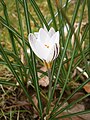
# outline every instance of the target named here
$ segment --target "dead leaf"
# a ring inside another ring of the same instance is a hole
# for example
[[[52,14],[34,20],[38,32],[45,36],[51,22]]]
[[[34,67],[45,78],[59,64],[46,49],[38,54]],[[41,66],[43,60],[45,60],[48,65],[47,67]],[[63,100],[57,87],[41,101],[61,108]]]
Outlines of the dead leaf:
[[[83,97],[85,94],[82,92],[78,92],[74,94],[68,101],[69,104],[73,102],[81,97]]]
[[[49,80],[47,76],[42,77],[39,81],[39,85],[41,85],[43,87],[47,87],[49,84]]]
[[[38,101],[36,96],[35,93],[32,97],[32,99],[34,103],[34,104],[36,107],[37,109],[38,107]],[[34,117],[33,115],[34,119],[38,117],[39,116],[38,113],[34,107],[33,106],[34,112],[33,110],[34,114]]]
[[[36,107],[38,108],[38,101],[35,94],[34,96],[33,94],[32,99]]]
[[[90,93],[90,82],[89,82],[85,85],[83,86],[85,87],[83,87],[86,92],[89,93]]]
[[[47,87],[49,84],[49,80],[47,76],[45,76],[41,77],[42,76],[42,74],[41,73],[37,73],[39,74],[37,75],[42,78],[40,78],[39,83],[39,85],[43,87]],[[39,69],[43,71],[46,72],[46,67],[42,67],[43,68]]]

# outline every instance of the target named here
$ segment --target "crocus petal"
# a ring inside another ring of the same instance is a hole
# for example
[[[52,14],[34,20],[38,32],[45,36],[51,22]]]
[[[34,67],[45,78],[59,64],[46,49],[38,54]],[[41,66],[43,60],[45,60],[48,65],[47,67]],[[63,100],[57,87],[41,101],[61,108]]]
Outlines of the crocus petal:
[[[60,50],[59,44],[56,44],[55,42],[55,47],[54,52],[55,50],[55,55],[53,56],[53,60],[57,58],[59,54],[59,50]]]
[[[56,44],[54,43],[59,44],[59,31],[57,31],[51,38],[52,43],[54,44]]]
[[[47,44],[50,39],[49,34],[48,36],[48,32],[46,32],[42,27],[39,31],[38,40],[44,44]]]
[[[52,61],[58,57],[59,53],[59,45],[58,44],[54,44],[51,49],[50,52],[49,52],[47,57],[46,60],[47,63]]]
[[[46,61],[47,63],[52,61],[55,54],[55,45],[53,45],[51,49],[50,50],[50,51],[47,56]]]
[[[49,36],[52,37],[55,33],[55,31],[53,27],[51,27],[48,33],[49,33]]]
[[[38,38],[38,32],[34,32],[34,34],[36,38],[37,40]]]
[[[49,49],[46,48],[41,42],[37,41],[36,37],[31,33],[29,35],[29,42],[31,47],[33,51],[39,58],[43,60],[46,59],[48,52],[49,54]]]

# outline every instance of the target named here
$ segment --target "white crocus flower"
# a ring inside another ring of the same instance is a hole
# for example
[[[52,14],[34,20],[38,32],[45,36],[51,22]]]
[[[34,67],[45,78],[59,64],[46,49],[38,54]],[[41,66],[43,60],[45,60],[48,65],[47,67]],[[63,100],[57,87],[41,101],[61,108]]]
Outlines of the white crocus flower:
[[[30,33],[28,39],[29,37],[29,42],[32,49],[35,54],[41,59],[48,64],[49,63],[51,62],[58,57],[59,53],[59,31],[55,32],[54,28],[50,27],[52,28],[48,31],[46,29],[42,28],[40,28],[39,32],[35,32],[34,34]]]

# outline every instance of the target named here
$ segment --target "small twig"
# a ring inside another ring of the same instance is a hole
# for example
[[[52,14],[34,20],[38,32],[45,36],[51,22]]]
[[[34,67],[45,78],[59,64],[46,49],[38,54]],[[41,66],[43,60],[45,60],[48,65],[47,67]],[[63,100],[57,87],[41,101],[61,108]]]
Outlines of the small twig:
[[[30,103],[21,103],[23,104],[18,104],[12,105],[8,107],[6,107],[2,110],[6,110],[12,108],[24,106],[28,105],[26,106],[30,106]]]

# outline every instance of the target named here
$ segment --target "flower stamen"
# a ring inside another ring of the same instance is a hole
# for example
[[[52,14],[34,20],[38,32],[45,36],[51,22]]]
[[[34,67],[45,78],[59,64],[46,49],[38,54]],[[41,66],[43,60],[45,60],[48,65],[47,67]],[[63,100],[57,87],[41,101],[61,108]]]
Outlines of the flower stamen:
[[[49,48],[49,46],[45,44],[45,47]]]

